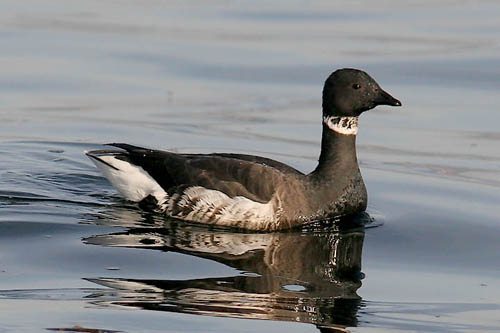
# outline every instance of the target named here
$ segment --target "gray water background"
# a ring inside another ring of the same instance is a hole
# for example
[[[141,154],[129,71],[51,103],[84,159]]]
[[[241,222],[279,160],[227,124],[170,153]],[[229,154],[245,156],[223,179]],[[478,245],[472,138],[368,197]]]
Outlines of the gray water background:
[[[392,1],[310,2],[142,1],[4,1],[0,12],[0,308],[0,332],[28,332],[78,326],[130,332],[271,332],[316,332],[316,325],[270,320],[260,321],[106,306],[96,294],[110,291],[86,279],[105,278],[156,280],[182,280],[241,275],[242,271],[214,261],[181,253],[89,244],[88,238],[122,232],[147,224],[136,208],[123,201],[83,154],[83,150],[100,149],[105,142],[125,142],[156,148],[190,152],[232,151],[263,155],[283,161],[307,173],[314,168],[319,153],[322,82],[333,69],[352,66],[368,71],[381,86],[404,103],[400,109],[381,107],[362,115],[357,143],[360,163],[369,194],[369,212],[382,226],[365,230],[361,268],[366,276],[357,292],[362,298],[355,328],[347,325],[352,332],[495,332],[500,330],[500,147],[500,110],[498,103],[500,84],[500,5],[494,1]]]

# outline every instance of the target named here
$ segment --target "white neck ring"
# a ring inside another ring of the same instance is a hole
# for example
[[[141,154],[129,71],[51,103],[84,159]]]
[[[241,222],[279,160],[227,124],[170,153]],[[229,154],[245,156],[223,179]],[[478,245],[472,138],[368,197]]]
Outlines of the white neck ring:
[[[356,135],[358,131],[358,117],[349,117],[327,116],[323,116],[323,122],[327,127],[333,131],[343,135]]]

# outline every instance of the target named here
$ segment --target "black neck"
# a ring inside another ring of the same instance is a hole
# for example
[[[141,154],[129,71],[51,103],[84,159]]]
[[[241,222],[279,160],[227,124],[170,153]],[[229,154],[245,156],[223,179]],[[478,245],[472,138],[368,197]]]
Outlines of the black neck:
[[[355,142],[356,135],[346,135],[335,132],[323,123],[323,127],[321,147],[321,151],[318,165],[311,175],[329,178],[335,178],[336,175],[345,173],[347,170],[351,169],[358,170]]]

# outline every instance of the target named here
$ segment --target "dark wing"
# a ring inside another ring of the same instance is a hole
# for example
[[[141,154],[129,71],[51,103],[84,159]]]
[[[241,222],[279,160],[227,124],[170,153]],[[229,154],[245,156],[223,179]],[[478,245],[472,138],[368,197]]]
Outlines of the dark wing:
[[[147,149],[119,143],[114,143],[109,145],[123,149],[127,152],[119,157],[133,164],[141,167],[149,173],[169,195],[181,192],[186,188],[192,186],[199,186],[223,192],[231,197],[240,196],[262,203],[268,202],[274,193],[276,184],[280,182],[285,174],[290,173],[300,175],[301,173],[290,167],[270,159],[257,157],[249,155],[227,154],[179,154],[163,151]]]
[[[227,158],[231,158],[255,163],[266,165],[278,170],[286,174],[304,175],[303,173],[288,165],[278,161],[268,158],[257,156],[244,154],[226,153],[213,153],[206,156],[218,156]]]

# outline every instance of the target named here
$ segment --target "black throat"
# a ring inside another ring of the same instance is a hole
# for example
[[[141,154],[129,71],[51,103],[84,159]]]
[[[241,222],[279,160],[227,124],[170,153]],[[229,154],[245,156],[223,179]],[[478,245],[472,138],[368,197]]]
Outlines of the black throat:
[[[323,126],[321,146],[321,151],[318,164],[315,170],[311,174],[312,176],[322,178],[324,181],[329,179],[333,180],[339,176],[344,176],[351,172],[355,173],[359,172],[355,145],[356,135],[348,135],[339,133],[331,129],[323,122]]]

